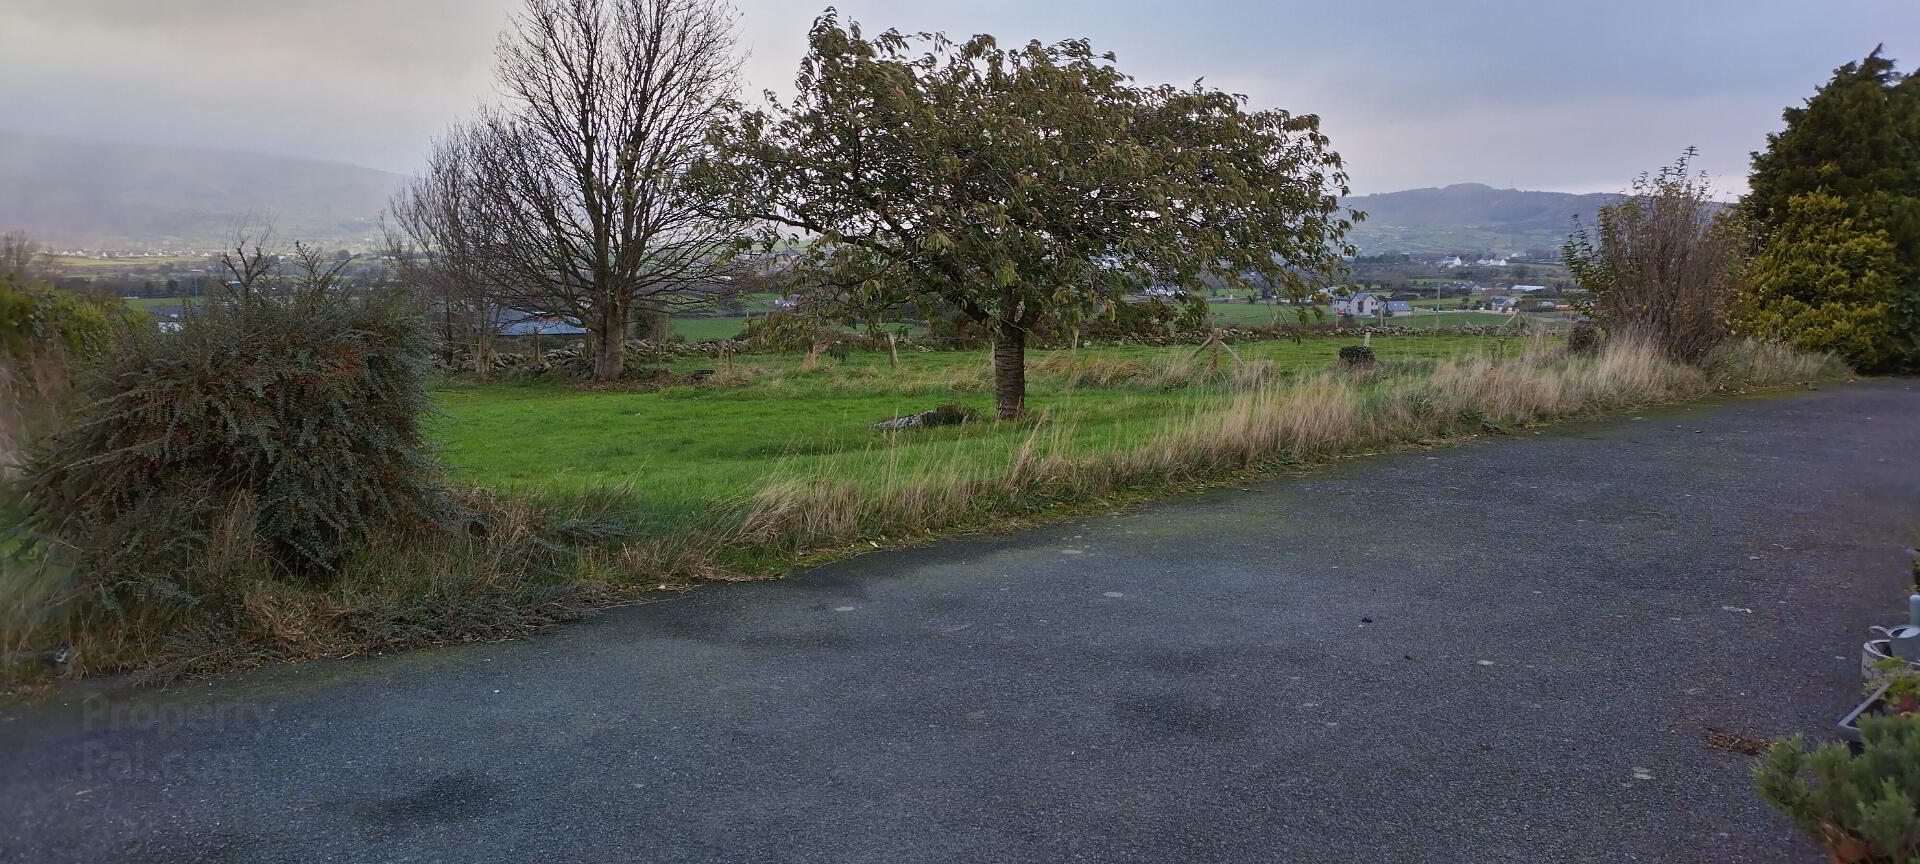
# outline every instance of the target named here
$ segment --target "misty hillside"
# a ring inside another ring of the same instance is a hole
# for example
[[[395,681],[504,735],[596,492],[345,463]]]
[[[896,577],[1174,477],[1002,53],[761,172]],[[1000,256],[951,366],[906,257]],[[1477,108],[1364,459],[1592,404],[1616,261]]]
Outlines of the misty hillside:
[[[1616,194],[1576,194],[1492,188],[1475,182],[1353,197],[1343,203],[1368,213],[1368,218],[1354,232],[1355,242],[1365,251],[1446,252],[1475,251],[1516,252],[1531,248],[1557,248],[1572,230],[1575,216],[1588,221],[1599,207],[1619,198]]]
[[[0,231],[20,230],[53,247],[149,249],[213,249],[226,244],[236,226],[251,214],[270,215],[281,240],[302,239],[330,245],[359,245],[378,237],[377,219],[391,194],[405,181],[400,175],[354,165],[264,154],[87,141],[0,132]],[[1589,219],[1596,208],[1618,196],[1495,189],[1475,182],[1354,197],[1344,202],[1369,214],[1352,235],[1363,252],[1451,253],[1476,251],[1509,252],[1558,247],[1571,229],[1574,214]]]
[[[280,237],[343,245],[378,235],[376,221],[387,200],[404,180],[400,175],[347,164],[261,154],[95,142],[0,132],[0,231],[19,230],[54,247],[217,248],[250,213],[270,216]]]

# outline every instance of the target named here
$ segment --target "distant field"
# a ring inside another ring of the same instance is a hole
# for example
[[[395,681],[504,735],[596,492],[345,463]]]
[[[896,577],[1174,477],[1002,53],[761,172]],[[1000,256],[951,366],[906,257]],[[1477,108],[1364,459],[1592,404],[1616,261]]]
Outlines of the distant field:
[[[892,470],[935,462],[951,466],[1001,466],[1030,431],[1022,424],[976,424],[889,438],[868,428],[874,422],[955,401],[988,413],[992,403],[986,352],[905,352],[901,371],[890,368],[885,354],[859,352],[843,363],[829,359],[817,370],[799,371],[797,356],[750,355],[734,358],[724,370],[747,381],[730,387],[678,387],[655,393],[585,390],[570,382],[509,382],[451,385],[435,394],[444,415],[435,430],[460,482],[556,495],[618,488],[650,524],[664,528],[740,499],[778,476],[827,474],[852,480],[875,479]],[[1162,425],[1229,397],[1221,385],[1194,385],[1171,390],[1148,370],[1235,367],[1226,351],[1199,355],[1193,346],[1130,346],[1030,353],[1032,404],[1079,447],[1098,450],[1136,444]],[[1475,353],[1517,355],[1531,343],[1527,338],[1436,336],[1374,337],[1372,347],[1383,359],[1448,358]],[[1312,370],[1330,365],[1346,339],[1313,338],[1245,343],[1233,347],[1244,363],[1270,362],[1275,370]],[[1074,386],[1057,371],[1070,357],[1075,363],[1138,369],[1141,376],[1107,386]],[[675,365],[682,371],[715,363],[694,358]]]
[[[205,264],[207,259],[203,257],[177,256],[112,258],[97,259],[68,256],[46,256],[44,260],[50,266],[59,271],[66,272],[97,270],[122,270],[146,268],[167,264]]]
[[[1483,312],[1456,310],[1458,298],[1448,298],[1440,302],[1441,312],[1430,311],[1435,301],[1411,301],[1417,310],[1414,314],[1388,319],[1384,322],[1396,326],[1422,328],[1472,326],[1482,327],[1513,325],[1514,317]],[[1314,318],[1310,309],[1295,306],[1236,303],[1209,303],[1212,322],[1228,326],[1250,326],[1307,321],[1332,322],[1336,320],[1328,313],[1323,318]],[[1539,323],[1554,326],[1566,323],[1541,316],[1528,315],[1525,319],[1530,323]],[[1358,322],[1367,324],[1378,323],[1377,319],[1366,318]]]
[[[747,319],[743,317],[710,317],[706,318],[674,318],[672,324],[674,332],[682,338],[691,341],[699,341],[717,339],[730,339],[739,335]]]
[[[1306,308],[1297,306],[1236,303],[1210,303],[1211,321],[1224,326],[1255,326],[1282,323],[1333,321],[1332,316],[1316,320]],[[1442,311],[1437,314],[1426,310],[1433,301],[1412,301],[1422,310],[1413,315],[1390,319],[1389,323],[1398,326],[1422,328],[1466,326],[1496,326],[1513,323],[1512,317],[1479,312],[1447,311],[1458,299],[1447,299],[1442,304]],[[740,335],[748,317],[677,317],[672,320],[673,331],[683,340],[696,341],[736,338]],[[158,306],[186,305],[194,302],[194,298],[131,298],[126,301],[133,308],[148,309]],[[1554,316],[1528,316],[1529,320],[1551,326],[1563,326],[1566,322]],[[912,325],[898,324],[888,326],[899,331],[911,332],[921,329]]]
[[[166,297],[162,298],[142,297],[126,298],[128,305],[140,309],[147,309],[163,306],[186,306],[198,302],[198,298]]]

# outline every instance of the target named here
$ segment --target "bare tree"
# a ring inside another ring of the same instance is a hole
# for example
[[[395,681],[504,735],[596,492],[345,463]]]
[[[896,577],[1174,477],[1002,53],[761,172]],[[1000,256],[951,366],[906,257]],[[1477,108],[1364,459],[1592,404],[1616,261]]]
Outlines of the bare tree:
[[[234,230],[230,248],[224,250],[215,258],[216,262],[229,278],[224,281],[232,300],[246,302],[254,298],[280,266],[280,255],[269,250],[274,241],[274,228],[272,222],[249,215],[241,220]]]
[[[29,284],[45,280],[50,275],[45,263],[44,250],[24,233],[12,232],[0,236],[0,280],[10,280],[17,284]]]
[[[575,318],[588,330],[594,347],[593,376],[604,381],[622,372],[622,347],[637,317],[656,322],[674,309],[709,302],[726,290],[733,252],[746,226],[736,218],[719,216],[701,188],[684,182],[688,170],[705,151],[707,131],[732,95],[738,67],[731,7],[718,0],[529,0],[498,48],[498,80],[507,101],[437,142],[430,172],[397,200],[393,211],[412,237],[447,259],[452,270],[485,286],[507,305]]]
[[[1674,164],[1636,179],[1623,199],[1600,209],[1593,226],[1582,226],[1562,249],[1573,278],[1591,294],[1590,309],[1595,319],[1611,332],[1649,340],[1677,360],[1694,362],[1727,338],[1729,306],[1740,274],[1745,239],[1737,217],[1716,206],[1708,177],[1690,168],[1696,151],[1689,147]]]

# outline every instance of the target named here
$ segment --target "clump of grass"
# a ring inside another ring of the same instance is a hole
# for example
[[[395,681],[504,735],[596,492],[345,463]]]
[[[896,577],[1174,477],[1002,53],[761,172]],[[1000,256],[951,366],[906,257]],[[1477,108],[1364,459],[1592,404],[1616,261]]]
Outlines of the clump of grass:
[[[613,589],[585,577],[584,551],[561,542],[566,526],[545,509],[491,496],[471,495],[463,502],[486,529],[469,533],[385,531],[348,556],[324,585],[286,576],[252,527],[259,505],[245,501],[192,546],[200,560],[193,594],[153,586],[115,595],[82,594],[71,589],[84,581],[71,560],[50,556],[15,567],[7,576],[8,611],[0,622],[14,676],[81,675],[133,671],[146,681],[267,662],[331,657],[440,644],[514,637],[575,618],[613,599]]]

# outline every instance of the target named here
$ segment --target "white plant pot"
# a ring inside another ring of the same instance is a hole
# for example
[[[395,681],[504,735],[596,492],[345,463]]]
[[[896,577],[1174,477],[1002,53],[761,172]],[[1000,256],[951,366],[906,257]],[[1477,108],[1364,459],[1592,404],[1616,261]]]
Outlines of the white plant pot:
[[[1878,683],[1889,677],[1889,672],[1877,667],[1880,662],[1890,659],[1890,639],[1876,639],[1863,642],[1861,665],[1863,679],[1870,683]],[[1908,668],[1920,673],[1920,662],[1905,661]]]

